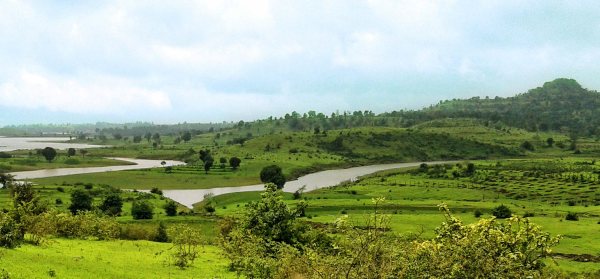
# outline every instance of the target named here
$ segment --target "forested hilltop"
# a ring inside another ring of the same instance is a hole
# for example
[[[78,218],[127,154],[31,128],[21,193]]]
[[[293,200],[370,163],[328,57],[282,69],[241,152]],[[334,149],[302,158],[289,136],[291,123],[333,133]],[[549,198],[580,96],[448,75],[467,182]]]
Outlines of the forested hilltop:
[[[550,82],[546,82],[543,86],[530,90],[526,93],[506,98],[499,97],[491,98],[484,98],[476,97],[465,100],[451,100],[443,101],[436,105],[419,111],[403,112],[393,112],[388,115],[410,119],[416,122],[420,122],[442,118],[475,118],[495,122],[499,121],[509,126],[521,128],[531,131],[555,131],[576,136],[600,135],[600,94],[596,91],[584,89],[576,80],[561,78]]]

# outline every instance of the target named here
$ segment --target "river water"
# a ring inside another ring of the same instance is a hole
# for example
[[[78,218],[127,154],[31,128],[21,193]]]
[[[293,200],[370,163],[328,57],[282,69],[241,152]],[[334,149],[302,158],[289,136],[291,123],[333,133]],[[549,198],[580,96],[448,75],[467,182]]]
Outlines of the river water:
[[[150,160],[142,159],[120,158],[115,157],[107,159],[112,159],[130,162],[135,164],[131,165],[126,165],[114,166],[98,167],[70,168],[46,169],[41,170],[17,172],[10,173],[16,177],[14,178],[21,180],[60,176],[80,174],[95,173],[126,170],[145,169],[159,167],[163,167],[162,163],[163,160]],[[185,164],[184,162],[167,160],[163,161],[167,164],[163,166],[172,166]]]
[[[385,170],[418,166],[424,162],[413,162],[409,163],[400,163],[373,165],[333,170],[322,171],[306,175],[301,177],[296,180],[286,182],[282,191],[289,192],[294,192],[304,186],[306,191],[337,185],[345,181],[353,181],[362,176]],[[234,187],[224,187],[204,189],[168,190],[163,190],[163,195],[178,202],[187,207],[192,208],[194,204],[202,201],[207,194],[219,195],[231,193],[257,191],[261,191],[265,188],[262,183],[257,185],[253,185]],[[447,162],[438,162],[425,162],[428,164],[432,164],[449,163]]]
[[[99,145],[82,144],[66,143],[69,139],[64,137],[0,137],[0,151],[5,151],[3,152],[18,150],[25,150],[42,149],[46,147],[50,147],[63,150],[65,149],[72,148],[80,149],[85,148],[95,148],[106,147]]]

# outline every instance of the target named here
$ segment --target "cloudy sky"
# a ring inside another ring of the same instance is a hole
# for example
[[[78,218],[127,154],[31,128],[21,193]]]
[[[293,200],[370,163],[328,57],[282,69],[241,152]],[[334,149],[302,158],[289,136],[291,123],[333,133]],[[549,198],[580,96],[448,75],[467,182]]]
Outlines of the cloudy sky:
[[[242,1],[125,1],[37,1],[1,0],[0,5],[0,124],[150,121],[161,123],[251,120],[288,112],[366,110],[377,112],[418,108],[446,99],[476,96],[511,96],[559,77],[575,78],[586,88],[600,89],[600,5],[597,1],[412,1],[392,0],[352,1],[346,0],[302,1],[270,0]]]

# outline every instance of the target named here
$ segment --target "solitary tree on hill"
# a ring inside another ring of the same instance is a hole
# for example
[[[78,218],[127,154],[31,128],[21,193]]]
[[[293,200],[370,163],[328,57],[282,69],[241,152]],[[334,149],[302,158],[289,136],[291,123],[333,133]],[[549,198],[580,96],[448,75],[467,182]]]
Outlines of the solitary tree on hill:
[[[231,157],[229,160],[229,164],[231,168],[235,170],[239,167],[241,163],[241,159],[237,157]]]
[[[51,147],[47,147],[43,149],[41,153],[48,162],[51,162],[56,157],[57,153],[55,149]]]
[[[283,174],[282,170],[279,166],[275,165],[271,165],[263,168],[260,173],[260,178],[263,183],[272,183],[276,185],[278,189],[282,189],[286,181],[285,177]]]

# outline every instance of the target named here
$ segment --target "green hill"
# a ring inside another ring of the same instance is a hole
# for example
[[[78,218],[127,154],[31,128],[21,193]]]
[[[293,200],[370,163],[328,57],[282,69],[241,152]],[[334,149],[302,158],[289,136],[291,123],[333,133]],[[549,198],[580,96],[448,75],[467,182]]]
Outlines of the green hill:
[[[442,101],[437,105],[419,111],[406,113],[392,113],[391,116],[403,116],[417,122],[424,120],[430,120],[444,118],[474,118],[494,122],[501,122],[507,125],[533,131],[556,131],[575,136],[586,136],[600,134],[600,96],[598,92],[585,89],[573,79],[563,79],[547,82],[541,87],[529,90],[527,93],[519,94],[513,97],[503,98],[499,97],[493,98],[483,98],[475,97],[470,99]]]

